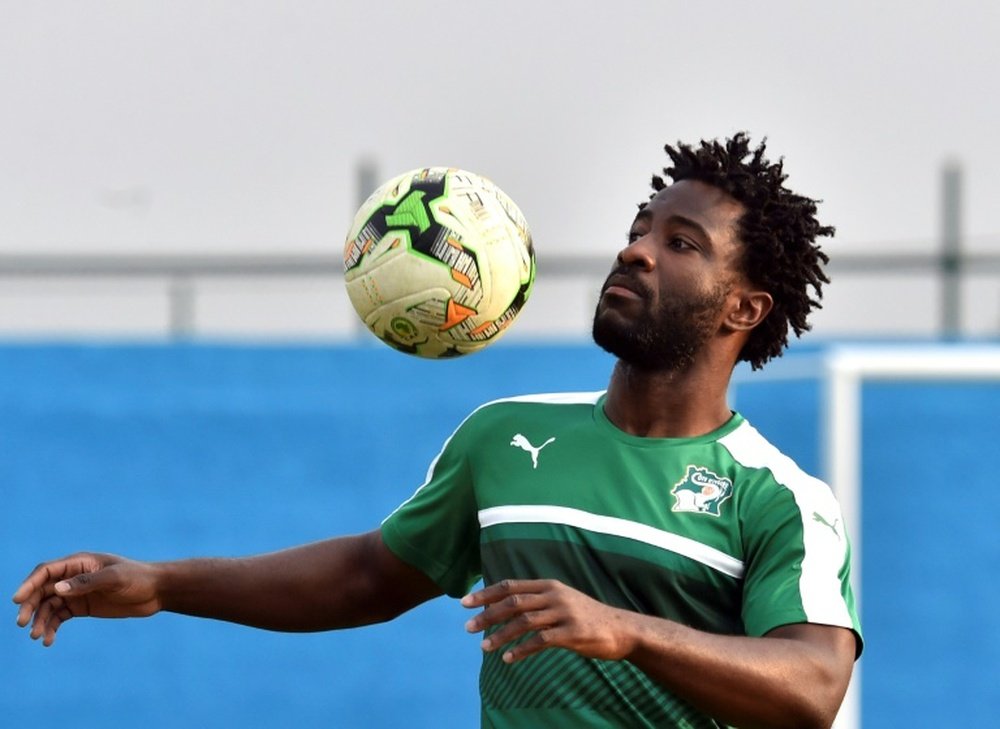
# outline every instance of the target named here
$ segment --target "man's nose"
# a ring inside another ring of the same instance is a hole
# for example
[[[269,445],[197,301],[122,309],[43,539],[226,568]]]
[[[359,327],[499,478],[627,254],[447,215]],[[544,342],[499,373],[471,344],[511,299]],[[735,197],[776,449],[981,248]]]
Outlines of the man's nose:
[[[625,266],[636,266],[646,271],[651,271],[655,266],[655,259],[653,246],[653,242],[651,236],[647,235],[639,238],[625,246],[618,254],[617,259],[620,265]]]

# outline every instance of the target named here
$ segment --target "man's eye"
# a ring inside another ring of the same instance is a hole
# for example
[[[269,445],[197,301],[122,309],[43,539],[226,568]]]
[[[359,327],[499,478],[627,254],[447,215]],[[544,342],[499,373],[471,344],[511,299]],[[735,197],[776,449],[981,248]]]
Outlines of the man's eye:
[[[629,244],[633,243],[637,240],[642,237],[643,233],[639,231],[634,230],[630,230],[627,236],[627,241]]]
[[[685,239],[678,237],[674,237],[669,240],[668,246],[672,248],[679,250],[690,249],[695,248],[690,242]]]

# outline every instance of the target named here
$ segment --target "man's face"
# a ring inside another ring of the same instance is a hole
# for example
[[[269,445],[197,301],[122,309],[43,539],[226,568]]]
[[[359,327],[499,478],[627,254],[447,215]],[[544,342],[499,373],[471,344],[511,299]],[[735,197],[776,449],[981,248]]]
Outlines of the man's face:
[[[719,189],[698,181],[684,180],[662,189],[636,217],[630,228],[627,246],[619,253],[616,263],[602,288],[594,319],[593,336],[596,343],[625,362],[648,371],[681,371],[687,368],[706,341],[719,331],[724,305],[738,275],[741,244],[738,238],[738,222],[745,209],[743,205]]]

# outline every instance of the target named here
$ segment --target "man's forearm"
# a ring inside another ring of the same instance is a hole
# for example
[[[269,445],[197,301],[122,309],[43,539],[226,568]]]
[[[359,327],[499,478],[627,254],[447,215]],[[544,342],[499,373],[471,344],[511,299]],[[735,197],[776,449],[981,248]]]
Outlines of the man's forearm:
[[[699,631],[668,620],[608,606],[556,580],[503,580],[463,597],[463,606],[483,609],[465,624],[470,632],[487,631],[481,647],[487,651],[501,651],[504,662],[529,661],[534,654],[552,648],[563,648],[594,659],[630,661],[658,683],[713,717],[739,727],[798,728],[830,727],[847,688],[856,650],[854,634],[846,628],[806,624],[787,625],[774,629],[766,637],[724,636]]]
[[[843,699],[853,662],[854,637],[847,629],[808,625],[785,626],[762,638],[718,635],[702,632],[673,622],[632,613],[630,619],[635,638],[634,647],[627,658],[652,678],[719,720],[745,728],[759,727],[804,729],[830,726]]]
[[[357,626],[385,621],[439,593],[427,579],[406,566],[392,563],[377,532],[328,540],[258,556],[232,559],[195,559],[157,564],[160,596],[163,610],[235,622],[272,630],[293,631],[314,631]]]

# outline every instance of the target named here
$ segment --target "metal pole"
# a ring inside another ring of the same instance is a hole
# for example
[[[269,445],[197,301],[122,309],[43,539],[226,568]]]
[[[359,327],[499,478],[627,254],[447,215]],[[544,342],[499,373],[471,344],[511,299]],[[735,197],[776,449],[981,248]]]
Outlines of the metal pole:
[[[373,158],[367,157],[363,157],[358,161],[356,169],[356,204],[355,209],[359,209],[371,193],[375,191],[379,183],[377,166]]]
[[[169,334],[172,340],[176,341],[189,339],[195,334],[195,308],[194,304],[195,288],[190,277],[180,274],[175,274],[171,279],[169,285]]]
[[[827,479],[839,500],[852,549],[852,583],[858,615],[862,610],[862,496],[861,473],[862,424],[861,409],[861,383],[860,372],[834,353],[828,356],[825,367],[826,386],[825,390],[824,417],[825,469]],[[854,668],[848,690],[834,725],[834,729],[861,729],[862,666],[860,661]]]
[[[356,166],[356,175],[355,179],[356,189],[356,206],[351,215],[352,224],[356,212],[376,189],[379,184],[377,165],[374,159],[366,156],[359,159]],[[356,340],[363,340],[367,327],[360,317],[355,317],[354,335]]]
[[[944,165],[942,172],[942,198],[941,263],[941,334],[947,338],[957,338],[961,333],[962,322],[961,279],[961,216],[962,172],[961,165],[954,159]]]

